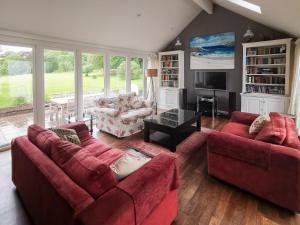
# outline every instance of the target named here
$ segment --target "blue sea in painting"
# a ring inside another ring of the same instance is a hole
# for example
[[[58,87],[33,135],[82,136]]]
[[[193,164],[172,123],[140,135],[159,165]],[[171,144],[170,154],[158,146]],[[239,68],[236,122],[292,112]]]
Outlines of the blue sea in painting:
[[[191,52],[198,53],[193,55],[199,55],[199,56],[203,55],[218,54],[226,54],[226,55],[230,54],[234,54],[234,48],[235,36],[234,32],[226,32],[228,33],[223,33],[214,35],[210,35],[197,37],[192,38],[191,42],[190,43]]]
[[[213,35],[201,36],[193,37],[190,42],[191,61],[191,69],[230,69],[234,68],[235,41],[235,32],[228,32],[226,33],[222,33]]]

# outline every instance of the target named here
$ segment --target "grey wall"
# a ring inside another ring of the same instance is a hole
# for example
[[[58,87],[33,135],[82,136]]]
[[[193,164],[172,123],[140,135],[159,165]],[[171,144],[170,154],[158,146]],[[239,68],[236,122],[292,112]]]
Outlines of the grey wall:
[[[276,31],[242,16],[234,13],[222,7],[215,5],[214,9],[214,13],[210,15],[203,11],[187,26],[179,36],[180,40],[183,44],[182,48],[185,52],[185,85],[188,90],[188,102],[196,101],[196,94],[212,94],[211,92],[207,91],[194,90],[194,71],[190,69],[190,62],[189,41],[193,36],[197,36],[220,33],[227,32],[235,32],[236,41],[235,48],[235,69],[231,70],[220,70],[228,72],[228,91],[236,92],[237,110],[240,110],[240,94],[242,90],[242,37],[249,25],[251,29],[255,34],[256,41],[270,40],[290,37],[289,35]],[[218,92],[217,94],[219,101],[219,106],[220,110],[227,110],[227,93]],[[173,50],[176,39],[175,38],[164,51]]]

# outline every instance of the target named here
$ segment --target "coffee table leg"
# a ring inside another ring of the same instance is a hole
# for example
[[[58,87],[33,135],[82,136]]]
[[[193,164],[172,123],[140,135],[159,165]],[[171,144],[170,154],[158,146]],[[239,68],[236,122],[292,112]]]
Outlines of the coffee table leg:
[[[197,119],[197,123],[196,121],[197,127],[197,131],[201,131],[201,117],[200,115]]]
[[[144,123],[144,142],[149,142],[150,140],[149,136],[150,134],[150,129],[147,123]]]

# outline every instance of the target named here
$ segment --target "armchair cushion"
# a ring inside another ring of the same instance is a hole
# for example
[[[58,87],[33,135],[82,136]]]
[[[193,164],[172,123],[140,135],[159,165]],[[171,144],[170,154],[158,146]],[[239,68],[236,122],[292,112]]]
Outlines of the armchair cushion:
[[[222,132],[229,133],[242,137],[252,139],[254,139],[255,135],[256,134],[249,134],[249,126],[245,124],[233,122],[229,122],[223,127]]]
[[[208,146],[208,151],[217,154],[234,159],[263,168],[267,169],[269,166],[270,158],[270,154],[271,144],[269,143],[260,142],[237,136],[232,134],[220,132],[215,132],[209,134],[207,142]]]
[[[257,135],[255,138],[255,140],[257,140],[271,143],[281,145],[285,139],[286,138],[286,134],[285,119],[278,113],[271,112],[270,115],[271,121],[266,123],[262,129]]]
[[[104,113],[112,117],[115,117],[119,115],[119,110],[112,108],[99,108],[97,111],[101,113]]]
[[[139,108],[141,109],[129,110],[121,114],[120,117],[122,122],[126,124],[131,122],[133,121],[137,121],[138,118],[143,118],[147,116],[152,114],[152,109],[150,108]]]

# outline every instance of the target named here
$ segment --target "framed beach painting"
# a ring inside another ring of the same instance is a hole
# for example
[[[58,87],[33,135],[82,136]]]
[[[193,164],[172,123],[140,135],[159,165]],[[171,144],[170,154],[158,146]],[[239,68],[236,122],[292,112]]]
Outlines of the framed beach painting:
[[[197,36],[192,38],[190,42],[190,69],[234,69],[235,65],[234,66],[235,60],[235,32],[228,32],[226,33],[221,33],[212,35],[202,36]]]

